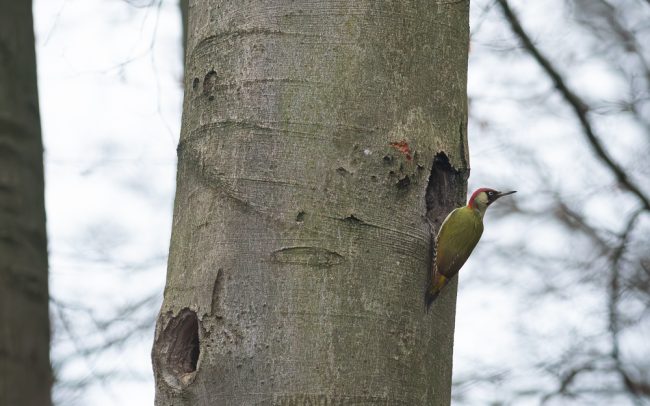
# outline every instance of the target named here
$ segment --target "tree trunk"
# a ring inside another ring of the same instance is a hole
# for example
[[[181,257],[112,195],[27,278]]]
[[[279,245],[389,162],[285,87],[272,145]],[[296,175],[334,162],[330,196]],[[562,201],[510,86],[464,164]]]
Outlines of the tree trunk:
[[[466,136],[466,82],[469,2],[395,1],[311,2],[247,0],[240,2],[205,0],[190,3],[186,87],[173,227],[164,302],[158,320],[153,352],[157,405],[347,404],[438,405],[450,403],[452,352],[455,309],[455,286],[451,286],[426,313],[423,297],[431,264],[430,223],[439,224],[447,212],[464,201],[468,171]]]
[[[180,0],[179,5],[181,17],[182,31],[182,52],[183,62],[185,57],[186,52],[187,40],[188,18],[189,0]]]
[[[36,79],[36,66],[31,1],[0,0],[0,405],[50,405],[51,373],[49,358],[48,271],[44,199],[43,158]]]

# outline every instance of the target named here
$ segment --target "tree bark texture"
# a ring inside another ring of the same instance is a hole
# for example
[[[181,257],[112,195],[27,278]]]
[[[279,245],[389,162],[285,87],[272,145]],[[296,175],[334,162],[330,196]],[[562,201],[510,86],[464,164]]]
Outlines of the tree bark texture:
[[[468,169],[466,131],[466,83],[469,3],[465,1],[336,1],[246,0],[237,2],[206,0],[190,2],[184,107],[173,228],[164,301],[158,320],[153,352],[157,405],[347,404],[444,405],[450,401],[456,287],[452,285],[427,312],[423,301],[431,263],[431,235],[452,208],[464,202]]]
[[[181,16],[182,34],[182,42],[183,62],[185,57],[187,49],[186,50],[187,44],[187,36],[188,18],[189,0],[179,0],[179,7]]]
[[[0,0],[0,405],[50,405],[51,371],[49,357],[48,270],[44,198],[43,152],[40,127],[31,1]]]

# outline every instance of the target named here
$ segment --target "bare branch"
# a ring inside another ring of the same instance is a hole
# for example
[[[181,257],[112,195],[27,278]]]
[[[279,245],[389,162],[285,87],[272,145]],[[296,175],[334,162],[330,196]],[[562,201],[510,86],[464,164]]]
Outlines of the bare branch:
[[[639,210],[632,215],[628,221],[626,227],[620,237],[620,241],[618,246],[611,257],[611,273],[608,310],[609,314],[609,332],[611,336],[612,344],[611,356],[615,363],[616,370],[620,375],[624,385],[629,392],[635,396],[638,404],[640,404],[639,398],[644,395],[646,396],[650,395],[650,384],[643,382],[639,382],[632,378],[625,368],[623,361],[620,355],[620,345],[619,340],[620,324],[618,308],[618,304],[620,296],[620,263],[627,244],[638,218],[643,211]]]
[[[507,0],[497,0],[512,30],[519,39],[526,50],[536,61],[551,80],[562,96],[572,109],[580,123],[582,128],[582,132],[598,157],[612,172],[620,185],[627,190],[638,197],[644,210],[650,211],[650,200],[641,190],[627,175],[623,168],[614,161],[595,134],[587,114],[589,109],[586,103],[573,91],[568,87],[563,78],[552,64],[541,52],[533,42],[523,28],[519,20],[510,7]]]

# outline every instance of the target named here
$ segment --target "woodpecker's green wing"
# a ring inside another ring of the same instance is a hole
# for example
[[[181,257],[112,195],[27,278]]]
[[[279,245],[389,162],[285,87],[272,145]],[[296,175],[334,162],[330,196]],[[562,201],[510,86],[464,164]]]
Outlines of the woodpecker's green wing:
[[[483,231],[483,225],[481,216],[473,209],[466,206],[454,210],[447,217],[443,223],[436,239],[436,252],[435,262],[438,272],[448,278],[450,278],[457,274],[470,255],[480,238]]]

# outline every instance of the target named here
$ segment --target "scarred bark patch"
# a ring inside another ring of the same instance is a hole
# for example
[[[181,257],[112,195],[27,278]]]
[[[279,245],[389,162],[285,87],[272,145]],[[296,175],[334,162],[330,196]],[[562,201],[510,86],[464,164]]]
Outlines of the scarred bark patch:
[[[304,246],[302,247],[292,247],[284,248],[274,251],[271,256],[273,262],[285,264],[297,264],[306,265],[314,267],[329,267],[340,264],[343,260],[343,256],[333,251],[318,247],[312,247]]]
[[[400,140],[402,141],[395,142],[391,142],[389,145],[397,150],[403,154],[404,154],[407,160],[410,161],[412,160],[411,150],[409,144],[404,140]]]

